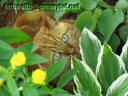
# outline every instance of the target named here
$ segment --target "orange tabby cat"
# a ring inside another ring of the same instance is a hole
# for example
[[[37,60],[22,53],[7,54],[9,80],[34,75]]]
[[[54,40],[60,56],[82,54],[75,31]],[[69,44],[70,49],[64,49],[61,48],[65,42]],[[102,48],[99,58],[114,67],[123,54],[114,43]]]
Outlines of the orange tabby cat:
[[[39,65],[40,68],[45,69],[55,62],[62,58],[66,56],[75,55],[73,56],[79,57],[79,42],[80,32],[76,27],[73,20],[63,20],[56,22],[53,16],[50,14],[46,12],[42,11],[29,11],[31,12],[27,12],[18,17],[15,22],[14,25],[15,28],[18,28],[24,31],[29,34],[33,37],[33,42],[37,44],[38,46],[38,53],[48,58],[49,60],[49,62],[45,64],[41,65]],[[69,64],[68,68],[70,66]]]

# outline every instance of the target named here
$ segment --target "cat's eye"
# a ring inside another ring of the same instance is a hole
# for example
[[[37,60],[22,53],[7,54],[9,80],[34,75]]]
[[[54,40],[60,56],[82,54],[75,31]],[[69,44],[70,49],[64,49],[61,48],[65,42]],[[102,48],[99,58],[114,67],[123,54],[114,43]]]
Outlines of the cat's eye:
[[[60,52],[56,52],[56,54],[55,52],[53,56],[54,60],[59,60],[61,57],[61,53]]]
[[[63,34],[62,38],[64,43],[67,43],[69,40],[69,36],[67,34]]]

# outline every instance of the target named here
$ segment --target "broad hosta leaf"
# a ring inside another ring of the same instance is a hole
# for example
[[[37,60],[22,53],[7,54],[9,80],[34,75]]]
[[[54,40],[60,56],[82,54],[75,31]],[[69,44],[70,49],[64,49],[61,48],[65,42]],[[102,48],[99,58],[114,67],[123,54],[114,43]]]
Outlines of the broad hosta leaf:
[[[6,82],[8,89],[8,90],[11,95],[12,96],[20,96],[17,85],[16,84],[15,80],[14,80],[12,75],[8,72],[8,70],[1,66],[0,67],[0,75],[3,75],[1,76],[0,77],[4,76],[3,77],[3,78]]]
[[[88,65],[88,67],[89,65],[92,69],[94,73],[97,65],[98,60],[97,62],[98,59],[97,59],[100,52],[101,47],[101,43],[100,42],[94,34],[86,28],[84,28],[84,30],[82,32],[80,42],[81,46],[80,44],[81,48],[81,52],[80,50],[82,57]]]
[[[97,5],[97,3],[93,0],[88,0],[90,1],[86,0],[79,0],[80,5],[86,9],[86,10],[90,10],[94,9]]]
[[[110,39],[108,43],[111,47],[113,51],[114,52],[115,52],[120,44],[120,40],[118,36],[115,34],[113,34]]]
[[[77,69],[72,69],[68,71],[67,71],[60,79],[57,85],[58,88],[62,88],[72,80],[74,76],[77,72]]]
[[[32,40],[30,36],[21,31],[22,30],[12,28],[4,27],[6,28],[1,28],[0,31],[0,39],[8,43],[15,43],[20,42],[31,41]]]
[[[117,1],[116,6],[117,8],[128,9],[128,0],[118,0],[118,3]]]
[[[74,83],[80,83],[75,85],[77,85],[77,89],[79,90],[78,92],[80,93],[77,93],[82,95],[80,96],[102,96],[101,91],[101,87],[99,83],[94,74],[90,68],[87,64],[81,61],[80,61],[77,59],[73,57],[72,60],[74,68],[77,68],[78,70],[78,74],[77,72],[76,77],[77,79],[75,80],[79,81]],[[81,90],[78,89],[80,88]]]
[[[66,57],[53,64],[49,67],[48,67],[47,71],[47,75],[46,80],[47,83],[54,79],[64,71],[65,67],[67,64],[67,62],[68,58]]]
[[[126,43],[124,46],[121,54],[121,58],[122,58],[125,64],[125,65],[128,73],[128,39]]]
[[[119,35],[122,41],[125,42],[127,41],[128,35],[128,25],[123,25],[125,26],[120,27],[119,31]]]
[[[38,91],[30,84],[26,82],[23,84],[23,96],[39,96],[38,93]]]
[[[124,14],[122,10],[120,9],[115,9],[115,11],[112,11],[111,9],[107,9],[103,11],[99,19],[98,24],[98,28],[100,32],[104,37],[107,42],[110,38],[112,34],[118,25],[123,22],[124,18]]]
[[[105,43],[102,48],[98,58],[98,64],[96,69],[96,73],[97,77],[100,82],[101,86],[102,85],[104,95],[106,93],[108,88],[112,83],[113,82],[121,75],[126,72],[124,63],[122,59],[117,55],[113,53],[110,47]]]
[[[110,87],[108,88],[107,95],[105,96],[128,96],[128,74],[125,74],[121,75],[118,79],[114,81]]]

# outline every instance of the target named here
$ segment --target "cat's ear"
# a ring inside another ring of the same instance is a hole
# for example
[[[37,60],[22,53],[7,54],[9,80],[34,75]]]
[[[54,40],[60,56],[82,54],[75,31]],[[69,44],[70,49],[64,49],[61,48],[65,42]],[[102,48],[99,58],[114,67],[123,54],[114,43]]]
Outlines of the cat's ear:
[[[53,22],[54,20],[53,16],[52,15],[52,14],[45,12],[37,10],[32,11],[26,12],[21,15],[18,17],[17,18],[14,24],[14,28],[18,28],[27,33],[31,35],[32,37],[36,35],[35,34],[40,30],[40,27],[44,27],[49,28]]]

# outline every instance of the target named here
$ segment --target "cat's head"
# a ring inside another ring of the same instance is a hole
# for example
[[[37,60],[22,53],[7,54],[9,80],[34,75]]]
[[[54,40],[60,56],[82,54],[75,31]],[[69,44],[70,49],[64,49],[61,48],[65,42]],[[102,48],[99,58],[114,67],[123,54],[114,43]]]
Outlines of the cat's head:
[[[70,56],[72,55],[78,57],[80,57],[79,51],[80,47],[79,49],[79,43],[80,31],[77,29],[72,20],[62,20],[64,21],[57,22],[53,24],[50,28],[42,27],[41,28],[39,32],[38,32],[34,38],[34,42],[38,44],[39,48],[39,53],[46,57],[51,61],[45,65],[43,65],[47,67],[48,65],[49,64],[55,63],[55,62],[66,56]]]
[[[14,27],[18,28],[24,31],[32,36],[34,41],[38,46],[37,52],[42,55],[48,58],[49,60],[50,61],[46,64],[43,64],[43,67],[46,68],[50,65],[54,63],[62,58],[66,56],[70,56],[72,55],[78,57],[80,57],[79,50],[79,42],[80,32],[75,25],[73,20],[63,20],[56,22],[55,21],[54,16],[48,13],[41,11],[29,11],[31,12],[27,12],[17,18],[15,24],[14,22]]]

